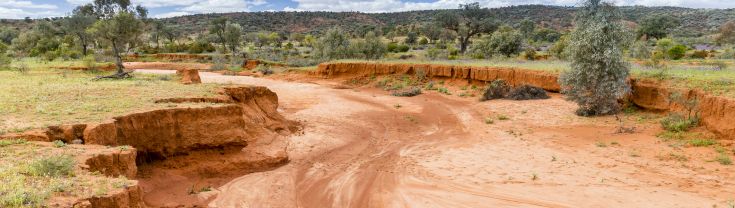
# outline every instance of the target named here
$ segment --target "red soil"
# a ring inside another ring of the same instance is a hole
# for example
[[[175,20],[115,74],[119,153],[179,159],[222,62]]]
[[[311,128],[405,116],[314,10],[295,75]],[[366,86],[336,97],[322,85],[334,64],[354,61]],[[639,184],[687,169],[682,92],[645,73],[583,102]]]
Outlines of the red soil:
[[[424,71],[428,77],[461,80],[467,80],[467,84],[479,82],[484,83],[497,79],[504,79],[514,86],[526,84],[537,86],[551,92],[559,92],[558,75],[553,73],[515,68],[455,66],[445,65],[413,64],[354,63],[326,63],[321,65],[311,74],[326,78],[349,78],[362,77],[370,75],[403,74],[413,74],[419,71]],[[683,108],[671,103],[668,98],[671,92],[681,92],[685,98],[696,98],[700,101],[699,108],[701,118],[705,127],[716,134],[721,138],[735,140],[735,125],[731,125],[735,122],[735,99],[715,96],[704,93],[700,90],[686,89],[679,89],[667,86],[661,83],[644,80],[631,80],[633,92],[630,100],[637,105],[646,109],[682,112]]]

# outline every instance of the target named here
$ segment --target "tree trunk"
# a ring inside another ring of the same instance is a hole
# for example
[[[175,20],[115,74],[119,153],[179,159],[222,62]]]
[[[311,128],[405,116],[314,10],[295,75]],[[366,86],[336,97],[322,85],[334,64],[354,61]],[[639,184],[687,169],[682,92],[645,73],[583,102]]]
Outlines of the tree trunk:
[[[460,40],[460,51],[463,55],[464,54],[466,50],[469,43],[469,36],[467,37],[461,37]]]
[[[114,53],[117,70],[117,74],[123,74],[124,72],[124,66],[123,66],[121,57],[116,43],[114,42],[116,41],[112,41],[112,43],[113,53]]]

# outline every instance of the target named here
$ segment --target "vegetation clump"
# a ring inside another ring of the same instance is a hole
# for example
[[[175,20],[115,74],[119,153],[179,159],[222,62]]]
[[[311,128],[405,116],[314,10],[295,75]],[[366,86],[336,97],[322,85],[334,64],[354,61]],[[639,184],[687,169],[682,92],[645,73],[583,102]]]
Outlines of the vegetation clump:
[[[393,96],[404,97],[411,97],[419,95],[423,92],[422,91],[420,87],[414,87],[416,86],[405,89],[394,90],[392,93]]]
[[[507,98],[513,100],[525,100],[544,99],[548,99],[549,97],[544,89],[543,89],[539,87],[528,85],[522,85],[522,86],[515,88],[510,91],[506,97]]]
[[[577,15],[577,25],[570,37],[571,70],[563,72],[559,78],[559,82],[562,86],[562,93],[566,94],[568,99],[577,103],[580,108],[575,112],[581,116],[607,115],[617,113],[622,109],[617,101],[630,91],[627,81],[629,74],[628,64],[624,61],[622,49],[627,36],[621,16],[616,7],[608,3],[604,3],[599,0],[587,0]]]
[[[482,101],[497,99],[501,99],[506,97],[509,92],[510,92],[511,88],[505,80],[499,79],[498,80],[494,80],[487,88],[481,98],[481,102]]]
[[[57,177],[72,176],[74,172],[75,162],[74,157],[66,155],[61,156],[51,156],[43,157],[32,162],[29,167],[28,173],[35,176],[40,176]]]

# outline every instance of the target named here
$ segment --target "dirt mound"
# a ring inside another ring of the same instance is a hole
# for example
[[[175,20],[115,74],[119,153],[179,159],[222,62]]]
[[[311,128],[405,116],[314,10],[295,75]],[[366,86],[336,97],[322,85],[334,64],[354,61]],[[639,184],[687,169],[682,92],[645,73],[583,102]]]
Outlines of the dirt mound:
[[[527,100],[542,99],[546,99],[551,98],[547,95],[546,91],[541,88],[535,86],[527,85],[522,85],[511,90],[506,97],[507,98],[513,100]]]
[[[200,78],[198,70],[190,69],[178,69],[176,72],[177,75],[182,77],[181,78],[180,82],[183,84],[200,84],[201,82],[201,78]]]

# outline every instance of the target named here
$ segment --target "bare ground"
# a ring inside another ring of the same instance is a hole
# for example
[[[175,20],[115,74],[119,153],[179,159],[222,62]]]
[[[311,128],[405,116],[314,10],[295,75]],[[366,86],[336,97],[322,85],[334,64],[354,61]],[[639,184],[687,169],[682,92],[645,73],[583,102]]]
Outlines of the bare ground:
[[[637,132],[632,134],[616,134],[617,123],[613,117],[585,118],[574,116],[575,104],[566,101],[558,94],[547,100],[477,102],[475,98],[442,95],[432,92],[412,98],[392,97],[386,92],[371,88],[333,89],[330,82],[300,83],[246,77],[226,76],[202,72],[202,82],[249,84],[267,86],[279,95],[280,110],[288,118],[305,123],[304,134],[291,137],[288,152],[291,161],[286,165],[271,171],[248,174],[237,178],[207,194],[210,207],[713,207],[727,207],[735,197],[735,168],[710,161],[717,155],[710,147],[676,147],[653,136],[660,131],[655,120],[630,118],[628,123],[637,126]],[[154,73],[170,73],[174,71],[137,70]],[[493,118],[493,124],[486,124],[486,118]],[[501,115],[510,119],[498,119]]]

